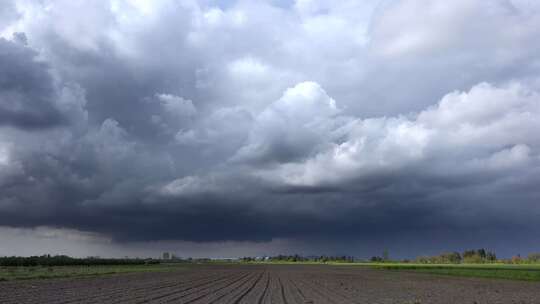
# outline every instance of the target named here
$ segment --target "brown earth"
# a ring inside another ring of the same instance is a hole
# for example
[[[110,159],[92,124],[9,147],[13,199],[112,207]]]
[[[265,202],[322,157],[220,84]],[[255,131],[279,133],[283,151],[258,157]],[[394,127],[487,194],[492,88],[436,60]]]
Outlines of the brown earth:
[[[540,283],[489,279],[465,278],[414,273],[379,270],[353,266],[295,265],[195,265],[173,272],[128,274],[87,278],[0,282],[0,303],[53,303],[57,304],[80,303],[196,303],[266,304],[275,303],[285,304],[302,303],[410,303],[490,303],[540,303]]]

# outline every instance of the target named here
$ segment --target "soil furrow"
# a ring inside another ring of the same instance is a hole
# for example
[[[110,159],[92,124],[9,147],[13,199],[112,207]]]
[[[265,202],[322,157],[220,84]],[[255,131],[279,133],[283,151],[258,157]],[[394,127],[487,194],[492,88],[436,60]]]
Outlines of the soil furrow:
[[[170,292],[163,296],[161,296],[157,299],[161,301],[159,302],[164,302],[168,303],[182,299],[187,297],[213,288],[222,284],[226,284],[230,279],[234,279],[240,275],[240,280],[244,276],[250,275],[248,273],[243,275],[241,274],[228,274],[201,284],[194,286],[178,291],[174,292]],[[153,303],[152,301],[147,303]]]
[[[304,300],[303,296],[295,286],[292,282],[290,276],[285,275],[281,277],[281,279],[284,285],[286,294],[290,295],[288,296],[289,300],[287,301],[294,303],[305,303],[305,298]]]
[[[252,291],[257,284],[258,283],[259,283],[264,274],[264,272],[262,272],[252,285],[251,285],[244,291],[240,294],[238,298],[234,300],[233,304],[238,304],[248,293]]]
[[[161,294],[150,299],[146,299],[136,302],[137,304],[150,303],[153,301],[159,300],[166,297],[187,291],[192,290],[203,287],[209,285],[215,284],[215,283],[225,279],[228,277],[226,276],[221,276],[217,278],[214,277],[216,276],[210,276],[203,279],[201,280],[196,282],[192,282],[195,283],[186,287],[180,290],[178,290],[174,288],[168,288],[173,290],[172,291]],[[180,286],[182,284],[176,284],[176,286]],[[155,290],[152,290],[155,295]],[[199,281],[203,281],[202,283]]]
[[[288,302],[285,295],[284,287],[281,280],[278,275],[278,281],[280,288],[281,297],[284,304],[288,304]]]
[[[110,304],[132,303],[149,304],[175,303],[208,304],[282,304],[315,303],[343,304],[356,303],[413,303],[436,304],[473,303],[506,303],[539,304],[540,282],[532,282],[441,276],[408,272],[398,272],[379,270],[356,266],[302,265],[246,265],[229,263],[225,265],[210,264],[188,265],[177,271],[162,273],[142,273],[80,278],[0,282],[0,304],[91,304],[95,303]]]
[[[142,297],[148,293],[148,290],[152,290],[152,293],[156,293],[161,290],[165,290],[180,287],[180,286],[184,287],[189,286],[200,283],[201,281],[204,283],[211,282],[211,279],[215,276],[196,276],[193,278],[186,276],[187,277],[177,278],[162,286],[158,285],[159,282],[151,284],[153,286],[143,286],[133,290],[132,289],[130,293],[135,296],[131,299],[129,303],[133,303],[133,300]],[[115,299],[111,304],[116,304],[125,303],[125,298]]]
[[[309,285],[309,279],[301,279],[297,282],[304,291],[304,294],[312,301],[316,303],[327,303],[340,304],[333,300],[334,299],[329,298],[312,286]]]
[[[345,303],[349,303],[356,304],[353,299],[350,298],[341,293],[337,292],[315,279],[309,281],[313,288],[319,290],[324,290],[324,293],[331,297],[335,300],[337,300],[337,298],[341,298],[341,301]]]
[[[116,304],[128,301],[133,304],[134,295],[145,295],[150,289],[154,293],[160,290],[173,288],[181,286],[185,284],[193,283],[209,279],[208,275],[205,277],[196,277],[195,282],[188,277],[182,277],[182,281],[178,281],[178,277],[173,279],[165,280],[165,284],[160,284],[160,281],[150,282],[148,284],[130,288],[130,286],[120,287],[114,290],[111,290],[107,293],[102,293],[87,297],[80,296],[78,298],[61,304],[74,303],[80,303],[82,297],[86,302],[90,302],[95,299],[97,304],[98,303],[106,301],[111,304]],[[130,300],[125,299],[126,294],[131,296]]]
[[[212,295],[239,282],[243,280],[247,277],[249,279],[252,275],[251,273],[247,273],[231,281],[225,283],[225,285],[218,288],[214,290],[215,286],[211,286],[203,290],[199,290],[195,291],[194,292],[189,294],[190,295],[196,294],[202,292],[200,291],[204,291],[211,290],[201,295],[198,295],[193,298],[189,299],[186,299],[185,304],[189,303],[193,303],[199,300]],[[178,297],[171,299],[167,303],[173,302],[181,299],[189,295],[183,295],[183,296]]]
[[[294,281],[294,280],[291,279],[290,281],[291,283],[297,291],[300,296],[301,296],[304,301],[306,301],[306,297],[300,288],[298,288],[298,287]]]
[[[257,304],[262,304],[262,303],[264,299],[267,294],[269,288],[270,278],[270,274],[271,273],[267,272],[267,279],[264,288],[263,292],[262,292],[257,300]]]
[[[248,279],[242,282],[233,288],[228,289],[216,298],[209,302],[209,304],[219,303],[222,302],[226,302],[227,297],[234,297],[237,291],[238,292],[244,286],[257,277],[256,273]]]

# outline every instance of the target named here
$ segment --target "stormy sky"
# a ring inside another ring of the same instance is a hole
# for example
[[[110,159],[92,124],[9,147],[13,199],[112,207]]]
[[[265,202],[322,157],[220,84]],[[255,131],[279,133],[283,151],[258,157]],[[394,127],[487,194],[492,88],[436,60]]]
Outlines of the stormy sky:
[[[364,1],[280,0],[252,1],[130,0],[88,1],[60,0],[0,0],[0,255],[56,253],[111,256],[154,256],[165,250],[184,256],[234,256],[288,253],[317,254],[345,254],[367,257],[389,250],[391,257],[405,257],[486,246],[503,256],[540,251],[540,22],[540,2],[533,0],[368,0]]]

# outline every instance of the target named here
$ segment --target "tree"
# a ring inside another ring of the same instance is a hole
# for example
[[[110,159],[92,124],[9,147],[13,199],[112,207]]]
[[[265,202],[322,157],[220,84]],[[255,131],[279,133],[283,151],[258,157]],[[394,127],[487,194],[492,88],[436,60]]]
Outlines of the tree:
[[[444,253],[440,255],[440,261],[443,263],[460,263],[462,258],[461,259],[461,255],[457,252],[451,252],[447,253]]]
[[[371,257],[370,261],[373,262],[382,262],[383,260],[384,259],[378,256],[374,256],[372,257]]]
[[[466,250],[462,253],[464,254],[462,254],[464,259],[467,258],[474,256],[476,254],[475,250]]]
[[[495,262],[497,259],[496,254],[494,252],[488,251],[486,254],[486,260],[490,262]]]
[[[476,252],[478,256],[480,256],[481,259],[485,259],[486,257],[486,253],[485,249],[481,248],[482,249],[478,249]]]
[[[540,253],[533,253],[528,255],[528,261],[532,263],[536,263],[540,262]]]
[[[389,260],[389,254],[388,250],[384,250],[383,253],[382,258],[384,262],[390,261]]]

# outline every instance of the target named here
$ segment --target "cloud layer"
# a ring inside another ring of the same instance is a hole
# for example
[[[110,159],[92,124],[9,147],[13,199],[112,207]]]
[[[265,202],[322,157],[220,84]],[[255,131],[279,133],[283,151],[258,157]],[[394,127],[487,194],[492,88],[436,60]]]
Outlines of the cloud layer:
[[[179,242],[209,248],[225,241],[227,255],[233,243],[268,251],[288,250],[333,253],[364,254],[390,247],[404,255],[479,244],[511,253],[509,247],[540,251],[530,243],[540,235],[537,222],[540,173],[540,62],[540,5],[524,0],[479,1],[352,1],[240,2],[158,0],[151,3],[123,0],[84,2],[80,1],[7,1],[0,10],[0,222],[12,239],[15,229],[50,229],[93,236],[113,243],[111,254],[119,254],[119,247],[150,242]],[[398,247],[404,242],[416,245],[404,251]],[[350,249],[342,247],[343,242],[354,242]],[[521,233],[519,241],[511,235]]]

